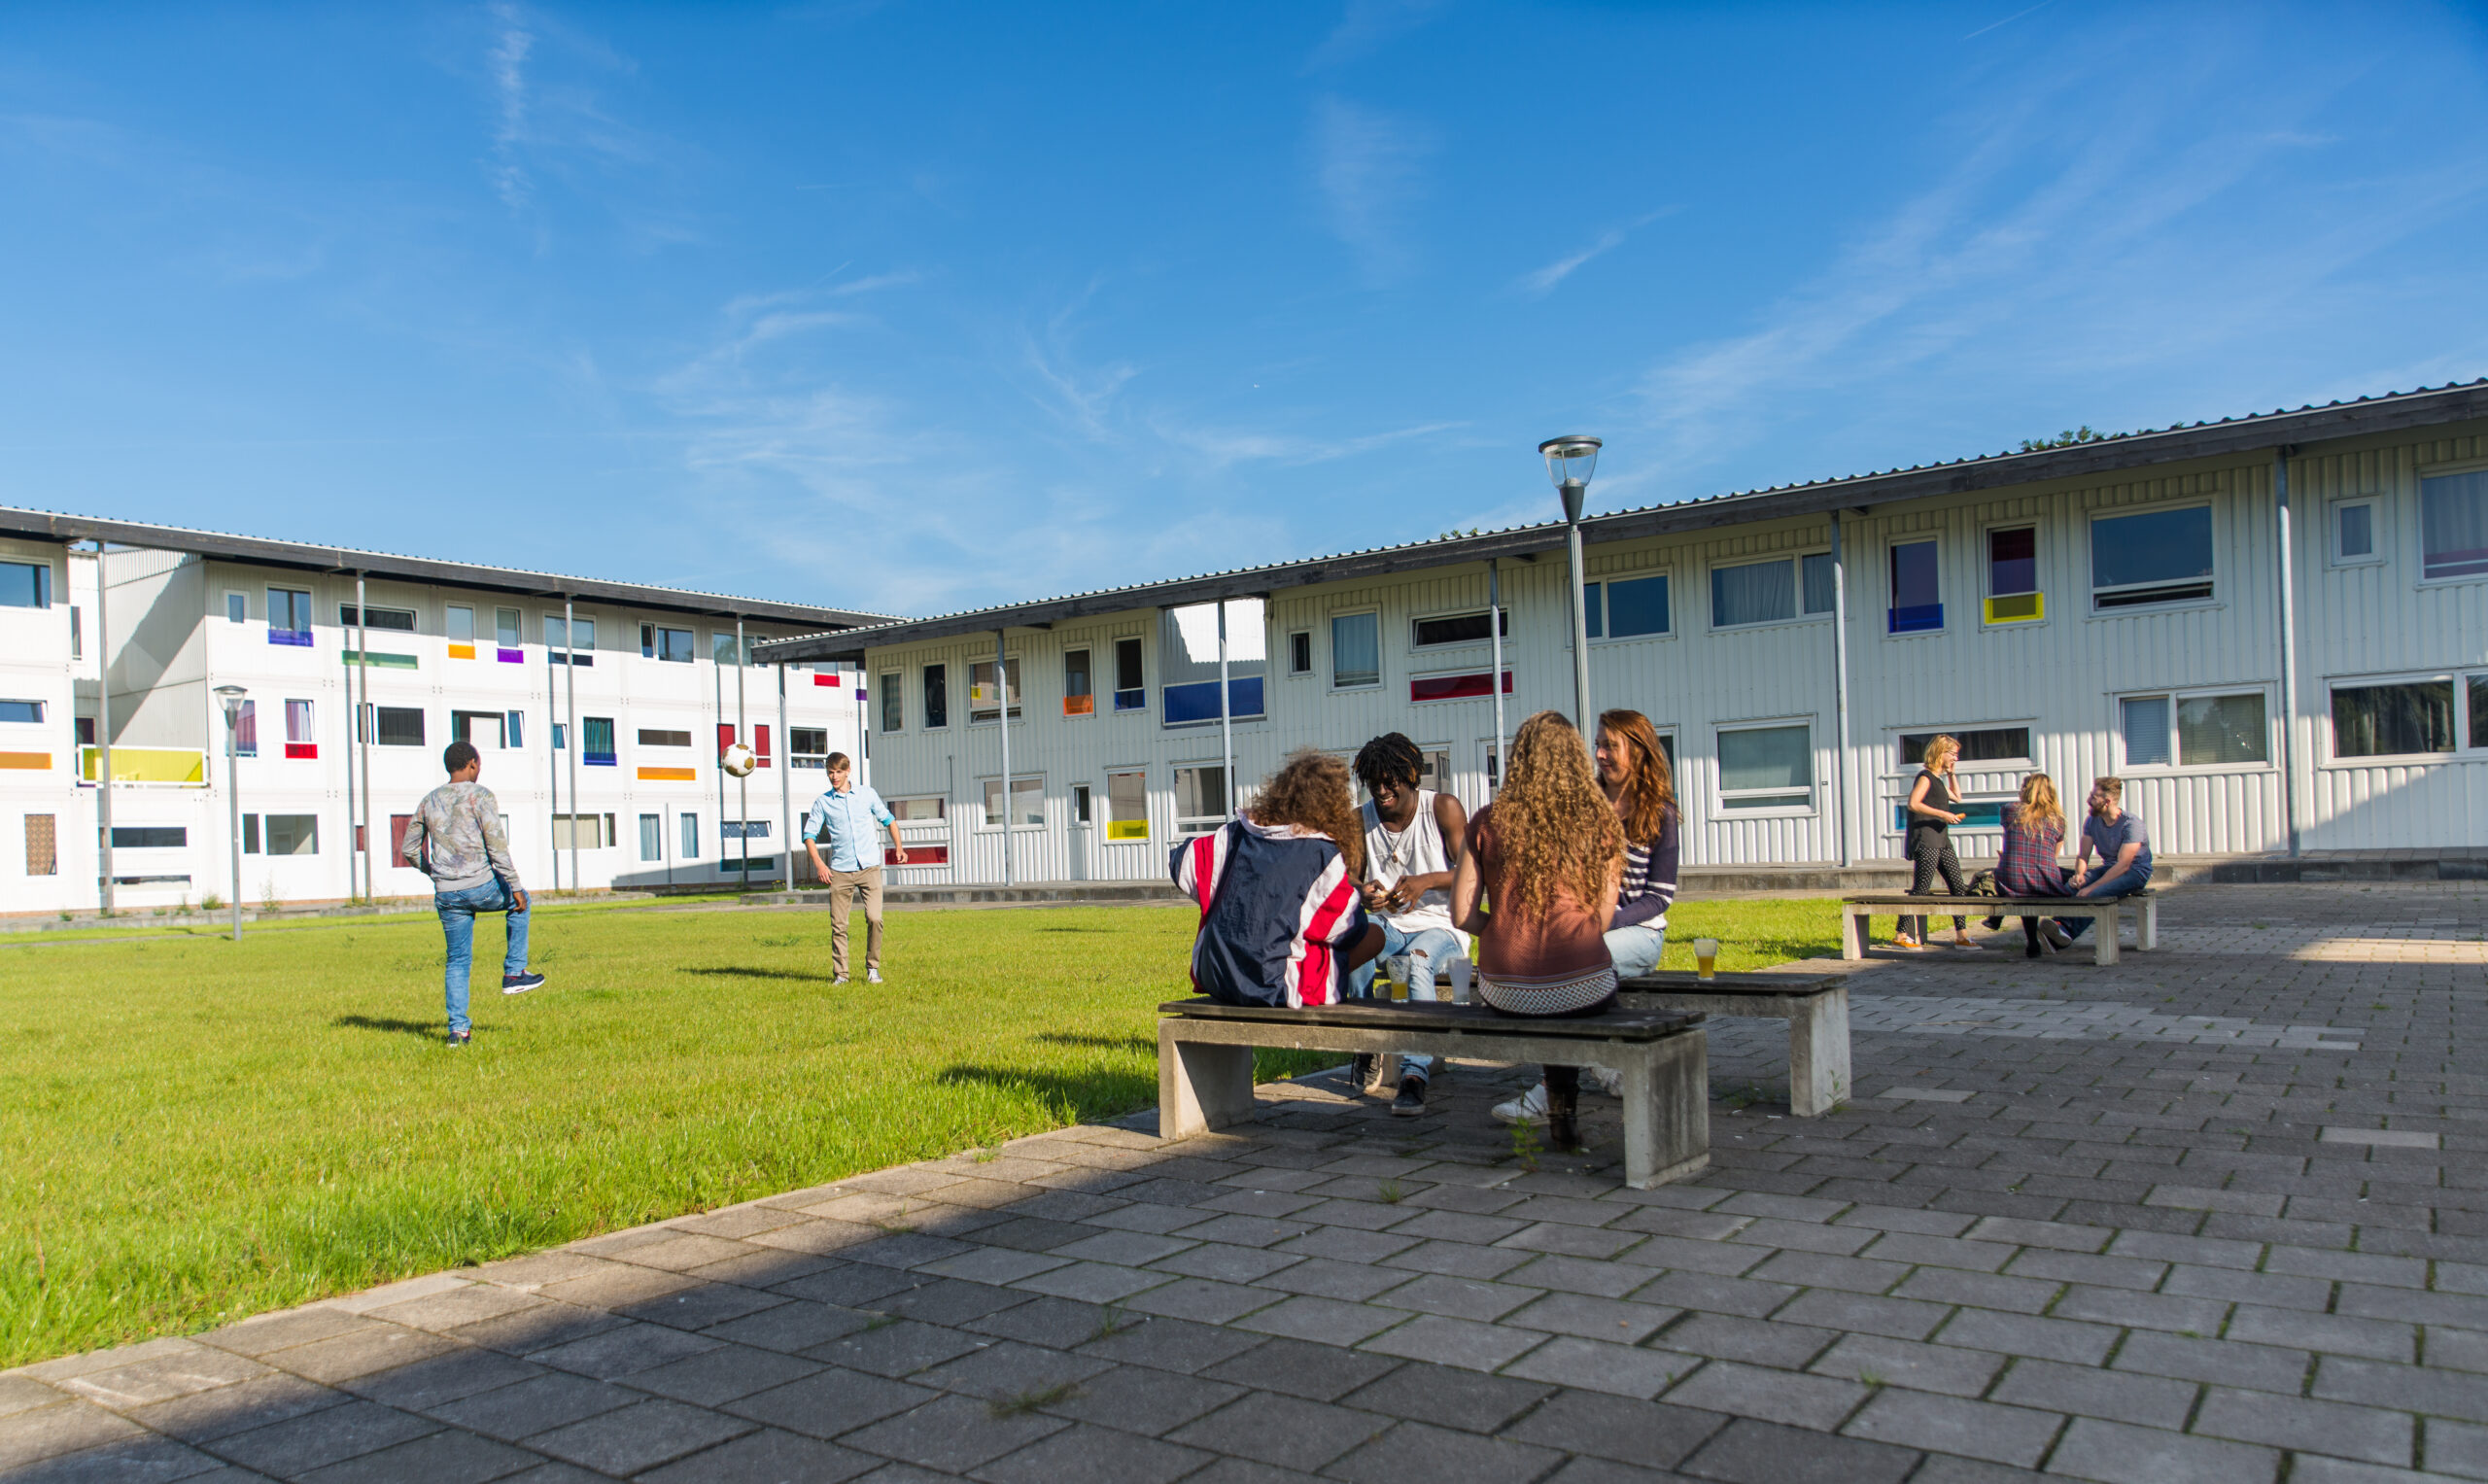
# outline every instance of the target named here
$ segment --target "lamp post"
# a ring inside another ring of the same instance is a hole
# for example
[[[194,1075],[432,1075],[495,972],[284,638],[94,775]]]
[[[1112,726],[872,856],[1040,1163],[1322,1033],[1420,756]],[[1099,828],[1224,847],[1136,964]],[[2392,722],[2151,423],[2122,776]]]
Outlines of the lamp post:
[[[237,943],[241,935],[240,878],[242,866],[242,846],[238,801],[238,724],[247,690],[240,685],[226,684],[215,688],[214,693],[220,702],[227,726],[228,790],[228,828],[231,867],[231,939]]]
[[[1603,440],[1591,435],[1569,435],[1545,441],[1538,446],[1560,497],[1568,530],[1568,546],[1571,579],[1576,721],[1585,737],[1593,735],[1596,723],[1589,709],[1586,606],[1582,540],[1580,527],[1587,488]]]

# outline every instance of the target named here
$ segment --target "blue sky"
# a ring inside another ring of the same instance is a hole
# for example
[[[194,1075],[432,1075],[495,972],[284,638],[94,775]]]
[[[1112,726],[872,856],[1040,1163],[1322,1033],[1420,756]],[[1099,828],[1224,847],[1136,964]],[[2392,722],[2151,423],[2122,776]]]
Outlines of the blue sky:
[[[54,7],[13,11],[0,56],[0,501],[906,613],[947,610],[1545,518],[1554,506],[1533,445],[1565,431],[1607,438],[1592,507],[1609,509],[1998,450],[2079,424],[2124,430],[2488,375],[2488,18],[2449,5],[1395,5],[1297,6]]]

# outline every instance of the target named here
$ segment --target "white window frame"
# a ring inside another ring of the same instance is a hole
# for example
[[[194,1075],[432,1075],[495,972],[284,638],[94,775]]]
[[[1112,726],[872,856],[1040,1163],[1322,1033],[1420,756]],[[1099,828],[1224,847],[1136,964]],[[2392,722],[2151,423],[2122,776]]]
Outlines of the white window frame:
[[[1377,604],[1365,604],[1333,610],[1326,614],[1321,658],[1330,662],[1323,667],[1326,691],[1332,694],[1365,694],[1383,689],[1388,666],[1384,663],[1380,635],[1381,607]],[[1338,682],[1335,647],[1335,624],[1337,620],[1362,614],[1372,614],[1375,624],[1375,677],[1372,681],[1343,685]]]
[[[1802,624],[1827,624],[1833,621],[1838,607],[1813,612],[1805,610],[1804,558],[1830,555],[1828,542],[1766,556],[1706,562],[1703,569],[1704,590],[1702,595],[1708,633],[1747,633]],[[1723,625],[1716,623],[1711,572],[1784,561],[1791,566],[1796,611],[1794,617],[1739,624]]]
[[[908,794],[884,800],[891,811],[894,824],[903,831],[914,826],[940,826],[946,833],[949,821],[947,796],[939,794]],[[930,817],[908,817],[900,814],[898,807],[903,804],[911,805],[929,801],[936,806],[936,813]]]
[[[446,643],[463,643],[472,647],[477,643],[476,635],[477,626],[475,605],[466,604],[443,604],[442,635]],[[459,612],[466,613],[468,634],[466,638],[460,639],[449,634],[450,624],[450,615]]]
[[[1718,808],[1715,817],[1719,822],[1733,819],[1812,817],[1820,813],[1822,780],[1818,751],[1813,736],[1816,718],[1809,715],[1717,723],[1713,725],[1712,792]],[[1718,740],[1731,733],[1802,728],[1807,735],[1810,778],[1807,804],[1730,809],[1731,799],[1786,794],[1789,789],[1726,789],[1721,782],[1725,773]]]
[[[898,725],[890,725],[888,705],[885,700],[877,710],[873,719],[875,727],[881,735],[897,735],[905,731],[907,670],[879,672],[874,688],[896,700],[898,710]]]
[[[1423,643],[1417,639],[1417,626],[1422,623],[1485,614],[1485,604],[1471,604],[1420,613],[1411,613],[1408,618],[1408,647],[1411,653],[1433,654],[1474,647],[1483,648],[1491,647],[1492,638]],[[1509,607],[1507,604],[1501,608],[1503,637],[1507,646],[1510,641]]]
[[[1099,821],[1106,831],[1100,838],[1100,843],[1106,845],[1148,845],[1153,827],[1147,766],[1140,764],[1107,768],[1103,773],[1105,818]],[[1118,840],[1112,833],[1115,824],[1131,822],[1113,819],[1115,804],[1113,783],[1117,777],[1134,776],[1141,779],[1141,814],[1139,822],[1144,827],[1138,836],[1126,836]]]
[[[1013,831],[1037,831],[1046,829],[1050,812],[1042,773],[1015,773],[1011,777],[1010,797],[1015,800],[1027,792],[1032,784],[1037,801],[1038,821],[1031,822],[1010,819],[1008,826]],[[979,834],[1000,834],[1003,827],[992,822],[987,794],[1003,782],[1002,775],[980,776],[976,780],[978,816],[974,828]],[[1010,800],[1005,800],[1006,815],[1010,809]]]
[[[2046,563],[2049,543],[2049,526],[2045,520],[2033,516],[1986,521],[1979,526],[1976,554],[1978,582],[1976,592],[1980,630],[2027,630],[2047,627],[2056,616],[2049,603]],[[1998,595],[1993,590],[1992,535],[1997,533],[2029,529],[2033,535],[2033,587],[2030,594]],[[1996,620],[1988,616],[1988,603],[1999,597],[2036,596],[2041,610],[2036,617]]]
[[[1226,811],[1216,815],[1176,816],[1174,820],[1175,837],[1179,840],[1190,839],[1212,833],[1230,818],[1237,804],[1232,779],[1225,779],[1223,775]],[[1209,768],[1224,769],[1223,759],[1212,758],[1183,761],[1172,764],[1170,770],[1170,809],[1176,807],[1172,801],[1180,799],[1179,776],[1183,771]]]
[[[2384,565],[2388,558],[2386,524],[2384,517],[2386,500],[2380,494],[2339,497],[2325,505],[2325,536],[2328,565],[2338,569]],[[2360,555],[2346,555],[2341,551],[2340,531],[2340,512],[2355,506],[2366,506],[2369,511],[2370,551]]]
[[[234,624],[247,625],[251,620],[250,593],[246,590],[226,589],[225,593],[226,621],[229,625]],[[242,600],[242,611],[239,619],[232,617],[232,601],[237,598]]]
[[[2275,737],[2284,724],[2276,709],[2272,687],[2264,683],[2149,688],[2114,692],[2110,698],[2119,776],[2160,776],[2261,773],[2277,771]],[[2180,751],[2179,708],[2186,700],[2255,694],[2263,699],[2265,722],[2265,758],[2252,762],[2186,764]],[[2168,712],[2168,762],[2160,764],[2136,763],[2127,758],[2123,708],[2127,700],[2165,699]],[[2329,732],[2329,689],[2327,722]]]
[[[1285,673],[1290,678],[1310,676],[1318,673],[1313,630],[1308,629],[1288,630],[1289,667]],[[1298,670],[1294,663],[1298,639],[1302,640],[1305,666]]]
[[[1020,653],[1005,650],[999,676],[1005,695],[993,717],[978,719],[973,700],[976,668],[995,663],[990,655],[981,658],[972,657],[965,662],[968,703],[967,725],[972,728],[997,724],[1006,716],[1013,722],[1023,721],[1026,699],[1024,685],[1025,667]],[[1016,686],[1011,677],[1016,673],[1021,677]]]
[[[2459,759],[2468,749],[2467,678],[2472,673],[2454,668],[2368,674],[2330,675],[2323,678],[2323,709],[2320,715],[2322,740],[2320,767],[2347,769],[2436,763]],[[2453,689],[2454,747],[2447,751],[2391,753],[2342,756],[2335,751],[2332,695],[2335,690],[2448,681]]]
[[[1879,636],[1886,640],[1910,640],[1942,636],[1949,632],[1953,609],[1945,603],[1942,596],[1949,586],[1945,576],[1944,533],[1939,530],[1925,530],[1887,536],[1883,543],[1883,576],[1885,590],[1884,620]],[[1935,547],[1937,607],[1943,612],[1943,620],[1933,628],[1895,633],[1890,627],[1890,614],[1896,608],[1893,564],[1897,551],[1902,547],[1921,544]]]
[[[916,681],[917,707],[921,716],[916,729],[927,732],[948,732],[954,726],[964,725],[965,687],[951,687],[950,670],[955,667],[955,662],[947,660],[935,662],[919,662],[910,669]],[[926,672],[937,667],[944,671],[944,719],[938,726],[931,721],[930,708],[923,688]],[[950,715],[953,709],[961,709],[961,720],[953,721]]]
[[[2221,607],[2224,578],[2221,574],[2221,549],[2224,532],[2222,513],[2216,501],[2206,498],[2099,507],[2085,511],[2083,561],[2086,565],[2090,619],[2112,620],[2137,614]],[[2101,608],[2098,600],[2103,592],[2113,596],[2168,584],[2134,584],[2107,590],[2097,584],[2095,563],[2095,526],[2099,521],[2180,511],[2198,507],[2210,512],[2213,573],[2206,580],[2212,589],[2206,596]]]
[[[1952,735],[1994,730],[2023,729],[2032,735],[2032,747],[2040,729],[2035,720],[2018,719],[1895,726],[1885,729],[1882,781],[1901,784],[1894,801],[1904,807],[1918,771],[1923,767],[1922,757],[1902,760],[1897,746],[1902,738],[1910,736]],[[1960,762],[1955,773],[2003,772],[2023,776],[2036,768],[2034,757],[2026,756]],[[2005,804],[2018,798],[2019,777],[2011,788],[1999,794],[1992,790],[1958,795],[1959,803]],[[1877,814],[1878,825],[1885,836],[1898,839],[1906,835],[1906,807],[1897,819]],[[2001,821],[1995,824],[1966,823],[1951,827],[1955,832],[1998,833]]]
[[[1602,573],[1587,581],[1585,586],[1597,588],[1601,632],[1589,639],[1593,648],[1616,644],[1628,644],[1674,640],[1679,636],[1682,627],[1675,622],[1675,603],[1679,587],[1673,568],[1664,566],[1625,571]],[[1661,632],[1619,637],[1612,633],[1611,587],[1617,582],[1632,582],[1652,578],[1665,579],[1668,587],[1668,628]],[[1566,648],[1570,647],[1571,625],[1568,621]],[[1568,596],[1566,604],[1568,620],[1570,604]],[[1507,662],[1509,653],[1507,637],[1506,645]]]
[[[2424,482],[2429,479],[2488,471],[2488,462],[2473,460],[2438,466],[2421,466],[2415,472],[2411,491],[2412,497],[2414,559],[2418,586],[2432,587],[2455,584],[2488,582],[2488,573],[2475,572],[2452,574],[2431,577],[2426,574],[2427,557],[2425,546],[2425,500]]]

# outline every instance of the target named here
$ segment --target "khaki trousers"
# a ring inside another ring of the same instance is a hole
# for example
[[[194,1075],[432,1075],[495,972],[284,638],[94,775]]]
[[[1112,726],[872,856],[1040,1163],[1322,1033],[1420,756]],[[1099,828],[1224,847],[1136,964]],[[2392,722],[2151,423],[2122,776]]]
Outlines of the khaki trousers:
[[[834,977],[845,978],[848,971],[849,917],[854,898],[860,891],[867,926],[866,968],[876,972],[880,969],[883,929],[883,869],[878,866],[858,871],[832,871],[829,876],[832,933],[832,962]]]

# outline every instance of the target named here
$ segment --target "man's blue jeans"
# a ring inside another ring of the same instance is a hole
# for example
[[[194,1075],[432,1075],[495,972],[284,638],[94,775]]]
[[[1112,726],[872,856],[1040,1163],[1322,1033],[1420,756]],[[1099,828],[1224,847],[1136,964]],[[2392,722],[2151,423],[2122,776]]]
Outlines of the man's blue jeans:
[[[503,977],[524,973],[528,963],[529,911],[517,908],[505,883],[497,879],[470,888],[435,894],[435,908],[443,928],[447,946],[445,999],[450,1033],[461,1034],[470,1030],[468,1012],[468,981],[471,970],[475,914],[506,913],[506,943]]]
[[[2088,895],[2103,898],[2126,896],[2147,886],[2151,878],[2151,868],[2142,865],[2106,880],[2100,889],[2090,891]],[[2061,915],[2056,919],[2069,940],[2077,940],[2093,925],[2095,918]],[[2078,892],[2107,870],[2107,865],[2092,867],[2089,876],[2074,881],[2070,888]]]
[[[1410,1001],[1436,1001],[1434,975],[1438,968],[1452,957],[1466,955],[1466,941],[1454,932],[1436,927],[1423,927],[1410,935],[1378,915],[1374,919],[1385,931],[1385,944],[1376,957],[1351,971],[1351,995],[1360,998],[1369,998],[1377,971],[1385,958],[1425,956],[1426,966],[1423,972],[1417,972],[1414,963],[1407,966]],[[1433,1059],[1401,1053],[1400,1075],[1430,1081]]]
[[[1662,925],[1634,924],[1607,930],[1605,941],[1619,979],[1631,978],[1655,972],[1664,947],[1667,929]]]

